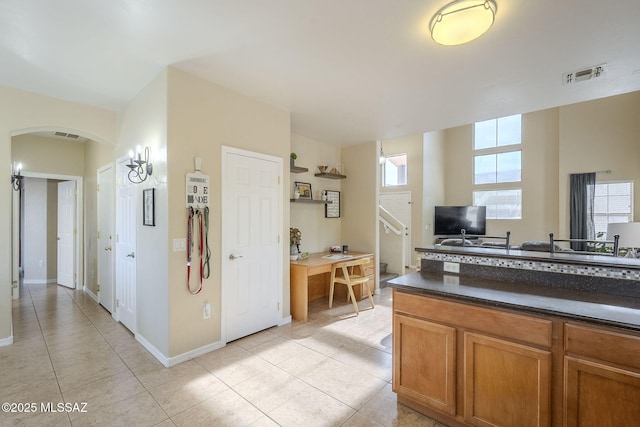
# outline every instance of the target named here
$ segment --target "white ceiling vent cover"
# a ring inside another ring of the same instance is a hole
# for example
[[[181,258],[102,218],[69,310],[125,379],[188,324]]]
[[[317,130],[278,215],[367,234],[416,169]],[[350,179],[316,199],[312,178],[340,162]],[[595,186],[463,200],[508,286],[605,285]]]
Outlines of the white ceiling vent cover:
[[[571,84],[593,79],[599,77],[603,76],[606,72],[606,62],[592,67],[576,71],[563,74],[563,84]]]

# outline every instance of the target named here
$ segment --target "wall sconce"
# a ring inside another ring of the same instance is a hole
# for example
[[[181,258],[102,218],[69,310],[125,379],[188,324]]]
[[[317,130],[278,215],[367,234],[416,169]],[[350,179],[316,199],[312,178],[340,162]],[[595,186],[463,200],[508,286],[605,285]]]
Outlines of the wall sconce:
[[[11,181],[12,187],[14,191],[18,191],[21,190],[22,186],[23,178],[25,178],[21,175],[22,163],[18,163],[14,168],[13,173],[11,177]]]
[[[379,160],[379,164],[382,165],[385,163],[386,159],[386,157],[383,151],[382,144],[381,142],[380,144]]]
[[[497,8],[496,4],[494,0],[454,0],[439,10],[432,19],[430,25],[430,29],[432,37],[437,43],[448,46],[464,44],[473,40],[479,37],[487,31],[493,24]]]
[[[132,150],[129,151],[130,162],[127,165],[130,169],[128,176],[129,181],[135,184],[138,184],[144,182],[148,176],[152,175],[153,167],[149,160],[149,156],[150,150],[148,146],[145,147],[144,152],[144,160],[142,157],[142,150],[140,146],[137,146],[135,158]]]

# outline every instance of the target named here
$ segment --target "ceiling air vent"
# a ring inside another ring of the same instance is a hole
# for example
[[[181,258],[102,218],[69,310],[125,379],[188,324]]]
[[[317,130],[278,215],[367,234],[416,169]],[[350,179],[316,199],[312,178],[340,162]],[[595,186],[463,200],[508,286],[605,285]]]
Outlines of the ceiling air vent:
[[[598,65],[592,67],[572,72],[566,73],[563,76],[563,84],[571,84],[593,79],[604,75],[606,71],[606,63]]]
[[[56,131],[55,134],[55,136],[69,138],[74,139],[78,139],[79,137],[79,135],[67,133]]]

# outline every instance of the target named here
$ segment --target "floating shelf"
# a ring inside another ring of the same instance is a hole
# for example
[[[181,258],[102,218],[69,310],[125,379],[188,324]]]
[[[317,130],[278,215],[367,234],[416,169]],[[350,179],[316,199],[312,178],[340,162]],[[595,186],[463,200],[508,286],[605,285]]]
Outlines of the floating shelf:
[[[290,172],[293,173],[301,173],[308,172],[309,169],[305,167],[297,166],[296,167],[295,165],[290,167]]]
[[[315,176],[318,177],[332,179],[343,179],[347,178],[345,175],[332,173],[316,173]]]
[[[329,201],[318,200],[302,199],[290,199],[290,202],[294,203],[301,203],[320,204],[330,204],[333,202]]]

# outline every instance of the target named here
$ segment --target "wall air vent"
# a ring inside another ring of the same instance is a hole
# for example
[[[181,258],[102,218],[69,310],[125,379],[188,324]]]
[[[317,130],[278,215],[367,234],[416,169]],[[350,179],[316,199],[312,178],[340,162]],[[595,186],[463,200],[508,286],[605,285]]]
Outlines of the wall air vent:
[[[598,65],[592,67],[576,71],[563,74],[563,84],[571,84],[593,79],[599,77],[603,76],[606,72],[606,63]]]

